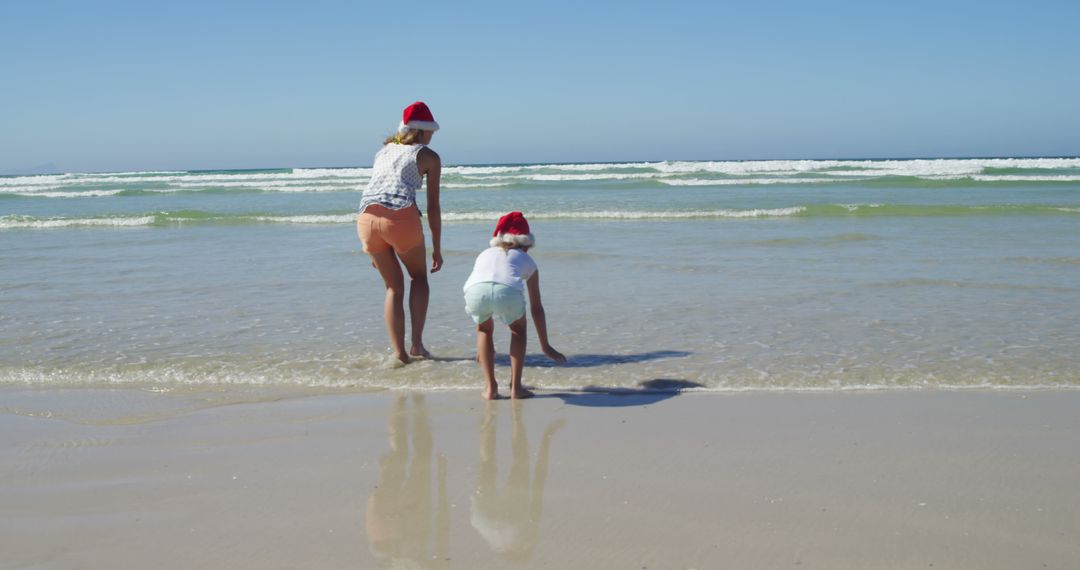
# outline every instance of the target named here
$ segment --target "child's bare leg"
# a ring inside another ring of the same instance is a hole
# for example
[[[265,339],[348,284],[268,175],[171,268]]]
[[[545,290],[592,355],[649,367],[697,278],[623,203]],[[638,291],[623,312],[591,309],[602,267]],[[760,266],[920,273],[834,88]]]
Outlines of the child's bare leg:
[[[486,388],[484,393],[484,397],[489,400],[497,399],[498,395],[498,387],[495,376],[494,369],[494,365],[493,320],[490,318],[484,322],[477,325],[477,358],[486,383]]]
[[[511,333],[510,353],[511,367],[511,398],[517,399],[533,397],[533,393],[522,386],[521,382],[527,343],[527,318],[523,316],[509,325]]]

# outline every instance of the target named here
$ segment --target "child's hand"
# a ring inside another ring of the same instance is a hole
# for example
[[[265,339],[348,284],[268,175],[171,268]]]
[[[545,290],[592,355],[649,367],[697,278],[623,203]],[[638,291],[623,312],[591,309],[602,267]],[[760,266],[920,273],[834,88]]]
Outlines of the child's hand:
[[[563,354],[559,352],[549,345],[548,347],[543,347],[543,351],[545,355],[560,365],[565,364],[567,359]]]

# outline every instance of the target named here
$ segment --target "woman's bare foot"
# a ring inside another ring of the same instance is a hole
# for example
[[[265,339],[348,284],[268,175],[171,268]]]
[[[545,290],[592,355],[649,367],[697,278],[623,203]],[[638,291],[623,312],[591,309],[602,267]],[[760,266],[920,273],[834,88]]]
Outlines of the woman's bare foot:
[[[497,388],[495,389],[489,389],[485,390],[483,395],[486,400],[496,400],[499,398],[499,394]]]
[[[432,357],[429,351],[421,345],[419,346],[414,346],[410,349],[409,353],[411,357],[422,358],[427,359]]]
[[[516,400],[517,399],[525,399],[534,397],[535,393],[523,387],[519,388],[519,389],[511,391],[511,398]]]
[[[410,363],[411,359],[408,354],[401,353],[403,354],[395,354],[394,357],[400,362],[402,366]]]

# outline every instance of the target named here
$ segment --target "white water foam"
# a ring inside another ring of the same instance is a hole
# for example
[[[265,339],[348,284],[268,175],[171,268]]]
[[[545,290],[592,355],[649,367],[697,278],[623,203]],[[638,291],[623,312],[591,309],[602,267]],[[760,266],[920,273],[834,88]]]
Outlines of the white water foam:
[[[124,217],[108,218],[59,218],[39,219],[29,218],[22,216],[2,216],[0,220],[0,229],[47,229],[77,227],[124,227],[147,226],[154,222],[155,216]]]
[[[883,206],[881,204],[873,203],[867,204],[836,204],[839,206],[844,208],[850,212],[855,212],[863,208],[879,208]]]
[[[614,169],[640,169],[651,168],[655,163],[587,163],[565,164],[551,163],[549,164],[540,164],[505,166],[448,166],[443,168],[444,173],[466,176],[488,175],[538,171],[543,170],[555,170],[575,172],[596,172]]]
[[[352,223],[356,221],[356,214],[351,214],[329,215],[308,215],[286,216],[255,216],[250,219],[267,222],[301,224],[327,224]]]
[[[1,189],[0,193],[15,194],[26,197],[49,198],[76,198],[95,197],[114,196],[123,192],[123,189],[107,190],[75,191],[68,191],[64,192],[54,191],[39,191],[35,190],[27,191],[23,189]]]
[[[665,173],[685,173],[705,172],[734,175],[767,173],[780,174],[793,174],[838,169],[856,169],[827,173],[851,176],[910,176],[965,175],[981,174],[985,168],[1018,168],[1049,169],[1080,168],[1080,158],[1028,159],[1007,158],[1003,159],[925,159],[903,160],[777,160],[755,161],[707,161],[699,162],[679,161],[655,163],[653,167]]]
[[[171,183],[175,187],[184,189],[199,188],[249,188],[280,192],[336,192],[360,189],[360,185],[366,183],[366,180],[358,180],[352,181],[337,181],[314,185],[299,185],[294,181],[246,181],[200,182],[181,182]]]
[[[969,178],[979,181],[1018,181],[1022,182],[1031,181],[1035,182],[1039,181],[1050,182],[1073,182],[1080,181],[1080,176],[1072,175],[1046,176],[1032,175],[973,175]]]
[[[44,229],[68,227],[124,227],[152,225],[156,221],[172,225],[211,223],[238,223],[253,222],[295,224],[350,224],[355,222],[356,213],[289,215],[227,215],[193,218],[182,215],[172,218],[167,211],[155,215],[143,216],[96,218],[35,218],[27,216],[0,216],[0,230],[11,229]],[[643,220],[776,218],[799,216],[809,211],[806,205],[776,208],[727,209],[659,211],[637,210],[609,210],[525,212],[530,219],[571,220]],[[447,223],[484,221],[490,222],[498,219],[505,212],[497,211],[473,211],[469,212],[442,212],[442,220]],[[885,208],[886,204],[870,203],[840,203],[832,205],[853,213],[868,209]],[[1047,207],[1047,211],[1080,213],[1080,207]],[[983,209],[992,210],[998,206],[969,206],[971,211]]]
[[[658,220],[675,219],[722,219],[786,217],[799,215],[807,210],[803,205],[784,208],[736,210],[731,209],[675,211],[618,211],[614,210],[546,212],[530,213],[528,217],[534,219]],[[128,227],[153,225],[159,218],[155,215],[143,216],[96,218],[52,218],[40,219],[23,216],[0,216],[0,229],[46,229],[72,227]],[[163,221],[180,224],[185,223],[233,222],[242,223],[246,221],[294,224],[338,224],[353,223],[356,218],[356,213],[338,214],[317,214],[286,216],[253,215],[249,216],[226,216],[192,219],[183,217],[171,218],[165,212]],[[498,219],[504,212],[443,212],[442,217],[444,222],[490,221]]]
[[[731,209],[678,211],[615,211],[611,210],[570,212],[548,212],[526,213],[529,219],[598,219],[621,220],[680,219],[705,218],[750,218],[795,216],[805,212],[806,208],[802,206],[784,208],[735,210]],[[443,213],[443,219],[447,221],[484,221],[497,220],[504,212],[469,212],[467,213]]]
[[[335,181],[354,180],[370,178],[371,168],[342,169],[338,174],[326,174],[319,171],[281,172],[267,172],[226,174],[222,173],[163,175],[152,176],[144,175],[125,175],[110,173],[98,175],[64,175],[29,177],[0,178],[0,186],[37,186],[54,185],[72,186],[108,183],[120,183],[124,184],[139,183],[213,182],[260,181],[309,181],[320,180]]]
[[[487,188],[506,187],[514,184],[510,182],[498,182],[494,183],[444,183],[440,184],[440,188],[466,189],[479,188]]]
[[[444,171],[480,180],[565,181],[626,180],[655,179],[667,185],[696,186],[754,184],[801,184],[859,180],[884,177],[914,177],[943,180],[969,178],[976,181],[1060,181],[1067,182],[1080,181],[1080,176],[1067,174],[1053,175],[1052,170],[1080,168],[1080,158],[1008,159],[926,159],[904,160],[776,160],[754,161],[669,161],[640,163],[588,164],[551,164],[519,166],[453,167]],[[986,168],[1019,168],[1048,170],[1046,175],[983,174]],[[740,177],[735,179],[671,178],[696,173]],[[650,170],[654,172],[614,172],[614,170]],[[805,177],[806,174],[816,174],[815,178]],[[762,173],[771,177],[761,179]],[[553,172],[533,173],[540,170]]]
[[[511,179],[537,181],[587,181],[610,180],[623,180],[654,179],[663,176],[659,173],[609,173],[605,174],[532,174],[501,177],[507,179]]]
[[[158,175],[181,174],[186,174],[190,171],[169,170],[164,171],[125,171],[105,173],[84,172],[67,174],[64,176],[98,176],[102,174],[119,175]]]
[[[577,182],[655,180],[671,186],[715,186],[781,184],[813,184],[840,181],[854,181],[885,177],[913,177],[935,180],[969,179],[976,182],[1079,182],[1080,158],[1002,158],[992,159],[840,160],[687,161],[477,166],[448,166],[442,171],[451,179],[443,184],[448,188],[490,188],[530,182]],[[225,188],[246,188],[286,192],[326,192],[358,190],[369,180],[372,172],[370,167],[348,168],[299,168],[276,172],[199,173],[176,171],[93,173],[0,177],[0,192],[58,198],[67,197],[56,191],[85,189],[84,197],[114,195],[100,185],[144,186],[145,191],[163,191],[214,187]],[[1046,173],[1014,174],[988,174],[983,171],[991,169],[1042,169]],[[692,174],[719,175],[720,179],[685,177]]]
[[[827,178],[743,178],[741,179],[661,179],[658,181],[666,185],[677,186],[715,186],[738,185],[761,185],[784,184],[802,184],[833,183],[838,180]]]
[[[180,175],[187,173],[183,171],[147,171],[145,172],[84,173],[75,173],[51,175],[31,175],[8,177],[0,177],[0,186],[36,186],[64,184],[86,180],[94,180],[99,181],[105,179],[139,180],[152,175],[169,175],[173,174]]]
[[[356,359],[368,373],[343,375],[318,371],[258,371],[227,368],[218,370],[188,370],[166,366],[155,367],[148,370],[109,370],[21,369],[0,371],[0,386],[23,385],[55,388],[74,387],[129,387],[160,392],[185,391],[201,388],[241,387],[245,386],[345,390],[400,390],[429,392],[477,390],[472,362],[455,363],[442,367],[436,377],[430,377],[431,368],[400,378],[387,375],[387,371],[403,368],[400,363],[388,355],[366,355]],[[809,382],[771,383],[761,377],[747,377],[684,388],[666,389],[642,389],[634,384],[624,385],[596,386],[592,374],[573,374],[564,378],[532,377],[534,387],[542,392],[599,393],[625,393],[630,389],[636,394],[673,392],[732,393],[810,393],[865,392],[984,391],[1018,392],[1080,390],[1080,385],[1066,381],[1052,382],[1012,383],[1009,379],[974,381],[967,383],[941,381],[933,376],[904,378],[898,381],[840,383],[822,377]]]
[[[372,172],[372,168],[368,167],[350,167],[348,168],[292,168],[292,175],[296,176],[311,177],[369,177]]]
[[[9,187],[41,187],[45,186],[52,187],[63,187],[65,179],[68,175],[44,175],[40,176],[0,177],[0,188]]]

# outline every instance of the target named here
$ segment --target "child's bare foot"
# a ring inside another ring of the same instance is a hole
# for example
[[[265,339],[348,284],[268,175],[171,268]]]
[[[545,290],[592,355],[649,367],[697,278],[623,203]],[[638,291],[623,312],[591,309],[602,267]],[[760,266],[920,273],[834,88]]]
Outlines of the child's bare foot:
[[[511,391],[511,398],[516,400],[517,399],[525,399],[534,397],[535,393],[523,387],[519,388],[519,389]]]
[[[431,358],[431,355],[429,351],[421,345],[419,346],[413,346],[409,352],[411,357],[423,358],[426,359]]]

